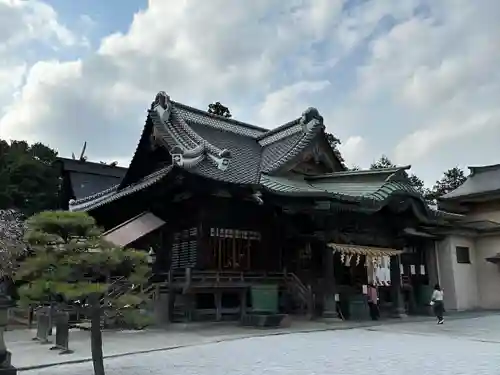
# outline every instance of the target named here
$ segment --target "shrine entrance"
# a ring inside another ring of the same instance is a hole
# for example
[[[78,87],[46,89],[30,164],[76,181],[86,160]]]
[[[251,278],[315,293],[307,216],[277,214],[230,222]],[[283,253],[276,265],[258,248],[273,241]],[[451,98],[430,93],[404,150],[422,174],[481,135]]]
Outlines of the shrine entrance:
[[[219,228],[211,228],[210,231],[209,245],[211,257],[210,268],[220,270],[246,271],[251,269],[255,265],[259,247],[261,241],[261,237],[260,233],[253,231]]]

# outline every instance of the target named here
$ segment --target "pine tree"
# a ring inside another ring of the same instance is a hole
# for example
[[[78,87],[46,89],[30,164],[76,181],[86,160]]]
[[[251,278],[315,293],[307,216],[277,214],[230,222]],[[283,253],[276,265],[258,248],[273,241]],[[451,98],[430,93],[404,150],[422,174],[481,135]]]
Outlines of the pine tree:
[[[217,103],[209,104],[208,109],[208,113],[223,117],[230,118],[232,117],[230,110],[219,102],[215,102]]]
[[[379,169],[392,168],[396,167],[396,165],[392,163],[390,159],[385,155],[382,155],[379,159],[371,164],[370,169]]]
[[[408,182],[422,197],[425,201],[429,204],[433,203],[432,195],[429,189],[425,187],[424,181],[414,174],[410,174],[408,177]],[[396,166],[386,155],[382,155],[379,159],[371,164],[370,169],[374,170],[375,169],[395,168]]]
[[[101,324],[101,317],[104,311],[112,310],[127,313],[127,307],[137,307],[147,299],[134,285],[144,285],[147,280],[149,270],[146,253],[130,249],[120,249],[104,241],[94,219],[85,213],[58,211],[37,213],[28,220],[25,240],[31,247],[32,254],[21,263],[17,275],[17,280],[24,284],[19,291],[21,301],[27,304],[51,303],[57,307],[70,305],[75,306],[78,301],[85,301],[86,310],[91,318],[91,348],[95,375],[104,375]],[[116,285],[110,281],[117,276],[124,277],[131,285],[118,297],[110,298],[110,288]]]
[[[325,133],[326,139],[337,158],[342,165],[345,166],[345,160],[341,154],[339,148],[341,144],[341,143],[340,139],[336,137],[331,133]]]
[[[456,189],[465,182],[467,178],[463,170],[458,167],[454,167],[444,172],[443,176],[440,180],[436,182],[432,190],[433,197],[437,199],[438,198]]]

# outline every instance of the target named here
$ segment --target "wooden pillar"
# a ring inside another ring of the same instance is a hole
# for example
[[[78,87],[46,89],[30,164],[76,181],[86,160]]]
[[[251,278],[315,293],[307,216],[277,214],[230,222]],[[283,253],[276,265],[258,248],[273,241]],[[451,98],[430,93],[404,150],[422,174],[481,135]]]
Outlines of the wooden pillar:
[[[402,294],[401,289],[401,280],[400,267],[401,261],[399,255],[390,257],[391,290],[393,305],[393,313],[394,317],[402,318],[407,316],[404,307],[403,303],[404,303]]]
[[[240,316],[242,320],[243,320],[246,314],[247,304],[247,289],[243,289],[240,293]]]
[[[214,295],[215,300],[216,314],[216,321],[221,321],[222,319],[222,294],[220,291],[216,291]]]
[[[334,255],[332,249],[325,245],[323,251],[324,255],[323,259],[324,275],[325,282],[324,291],[324,302],[323,317],[329,318],[333,318],[337,317],[337,311],[335,297],[336,287],[335,283],[334,266]]]
[[[173,322],[174,320],[174,313],[176,296],[175,292],[172,286],[172,285],[169,286],[168,295],[168,308],[167,312],[168,316],[168,322]]]

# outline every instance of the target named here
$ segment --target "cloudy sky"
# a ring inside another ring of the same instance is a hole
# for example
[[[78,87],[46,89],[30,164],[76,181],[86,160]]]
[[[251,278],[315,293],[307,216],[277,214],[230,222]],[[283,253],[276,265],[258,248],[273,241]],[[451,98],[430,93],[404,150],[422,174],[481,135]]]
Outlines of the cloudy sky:
[[[309,106],[317,107],[324,117],[328,129],[343,141],[342,150],[348,164],[365,167],[385,152],[397,164],[412,164],[414,171],[431,185],[445,169],[455,166],[499,163],[500,121],[500,0],[182,0],[0,0],[0,138],[45,142],[65,156],[78,152],[85,140],[89,142],[88,155],[91,160],[119,160],[122,165],[127,164],[138,141],[148,107],[158,91],[164,90],[175,100],[204,109],[211,102],[220,101],[231,109],[233,118],[271,128],[297,117]]]

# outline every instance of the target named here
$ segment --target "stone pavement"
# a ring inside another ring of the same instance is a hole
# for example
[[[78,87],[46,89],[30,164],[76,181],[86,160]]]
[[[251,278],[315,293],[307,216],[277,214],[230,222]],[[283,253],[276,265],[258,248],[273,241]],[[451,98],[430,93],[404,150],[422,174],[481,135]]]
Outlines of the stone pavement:
[[[472,336],[460,337],[460,333],[483,329],[479,334],[481,338],[493,323],[496,332],[500,331],[498,324],[500,320],[500,316],[454,320],[440,326],[431,321],[396,324],[375,327],[335,331],[321,331],[262,337],[254,337],[205,345],[190,346],[167,351],[126,356],[121,358],[110,358],[105,360],[106,375],[155,375],[172,374],[195,375],[251,375],[255,374],[278,375],[327,375],[336,374],[363,375],[367,374],[404,375],[499,375],[500,343],[475,341]],[[93,373],[91,362],[26,371],[26,375],[87,375]],[[450,337],[447,332],[452,330],[456,336]],[[420,334],[428,330],[429,334]]]
[[[103,350],[105,358],[109,358],[128,355],[217,342],[257,336],[283,334],[294,332],[322,330],[335,328],[342,329],[354,327],[360,325],[355,323],[340,322],[335,325],[320,322],[298,321],[293,323],[291,327],[274,329],[260,329],[248,328],[226,323],[216,324],[174,324],[166,329],[150,329],[142,331],[103,331]],[[71,330],[70,335],[69,346],[73,353],[60,355],[57,351],[50,351],[51,344],[43,345],[31,339],[35,336],[35,330],[12,330],[5,333],[5,338],[8,349],[12,352],[12,362],[18,369],[23,370],[46,367],[66,363],[77,363],[91,360],[90,343],[90,332],[81,330]]]
[[[266,330],[242,327],[227,323],[209,324],[191,324],[187,325],[177,324],[172,325],[167,329],[162,329],[139,331],[104,331],[103,336],[103,349],[105,358],[121,357],[133,354],[144,353],[220,342],[260,336],[279,335],[293,333],[373,327],[373,329],[394,326],[397,321],[379,322],[361,322],[315,321],[293,320],[290,327]],[[75,352],[71,354],[61,355],[56,351],[49,351],[50,345],[42,345],[31,340],[34,335],[34,330],[15,330],[6,332],[6,338],[7,346],[12,353],[13,364],[21,370],[47,367],[67,363],[77,363],[91,361],[90,344],[90,332],[77,330],[70,332],[70,349]],[[400,327],[410,327],[418,321],[431,322],[433,318],[421,317],[401,321]],[[458,314],[454,318],[465,318],[478,315],[478,313]],[[428,327],[434,327],[431,323]]]
[[[437,326],[430,324],[424,324],[416,322],[409,322],[405,324],[378,326],[375,326],[367,329],[372,331],[419,335],[426,336],[445,336],[451,338],[480,342],[500,344],[500,313],[493,315],[483,316],[464,319],[453,319],[445,321],[444,325]]]

